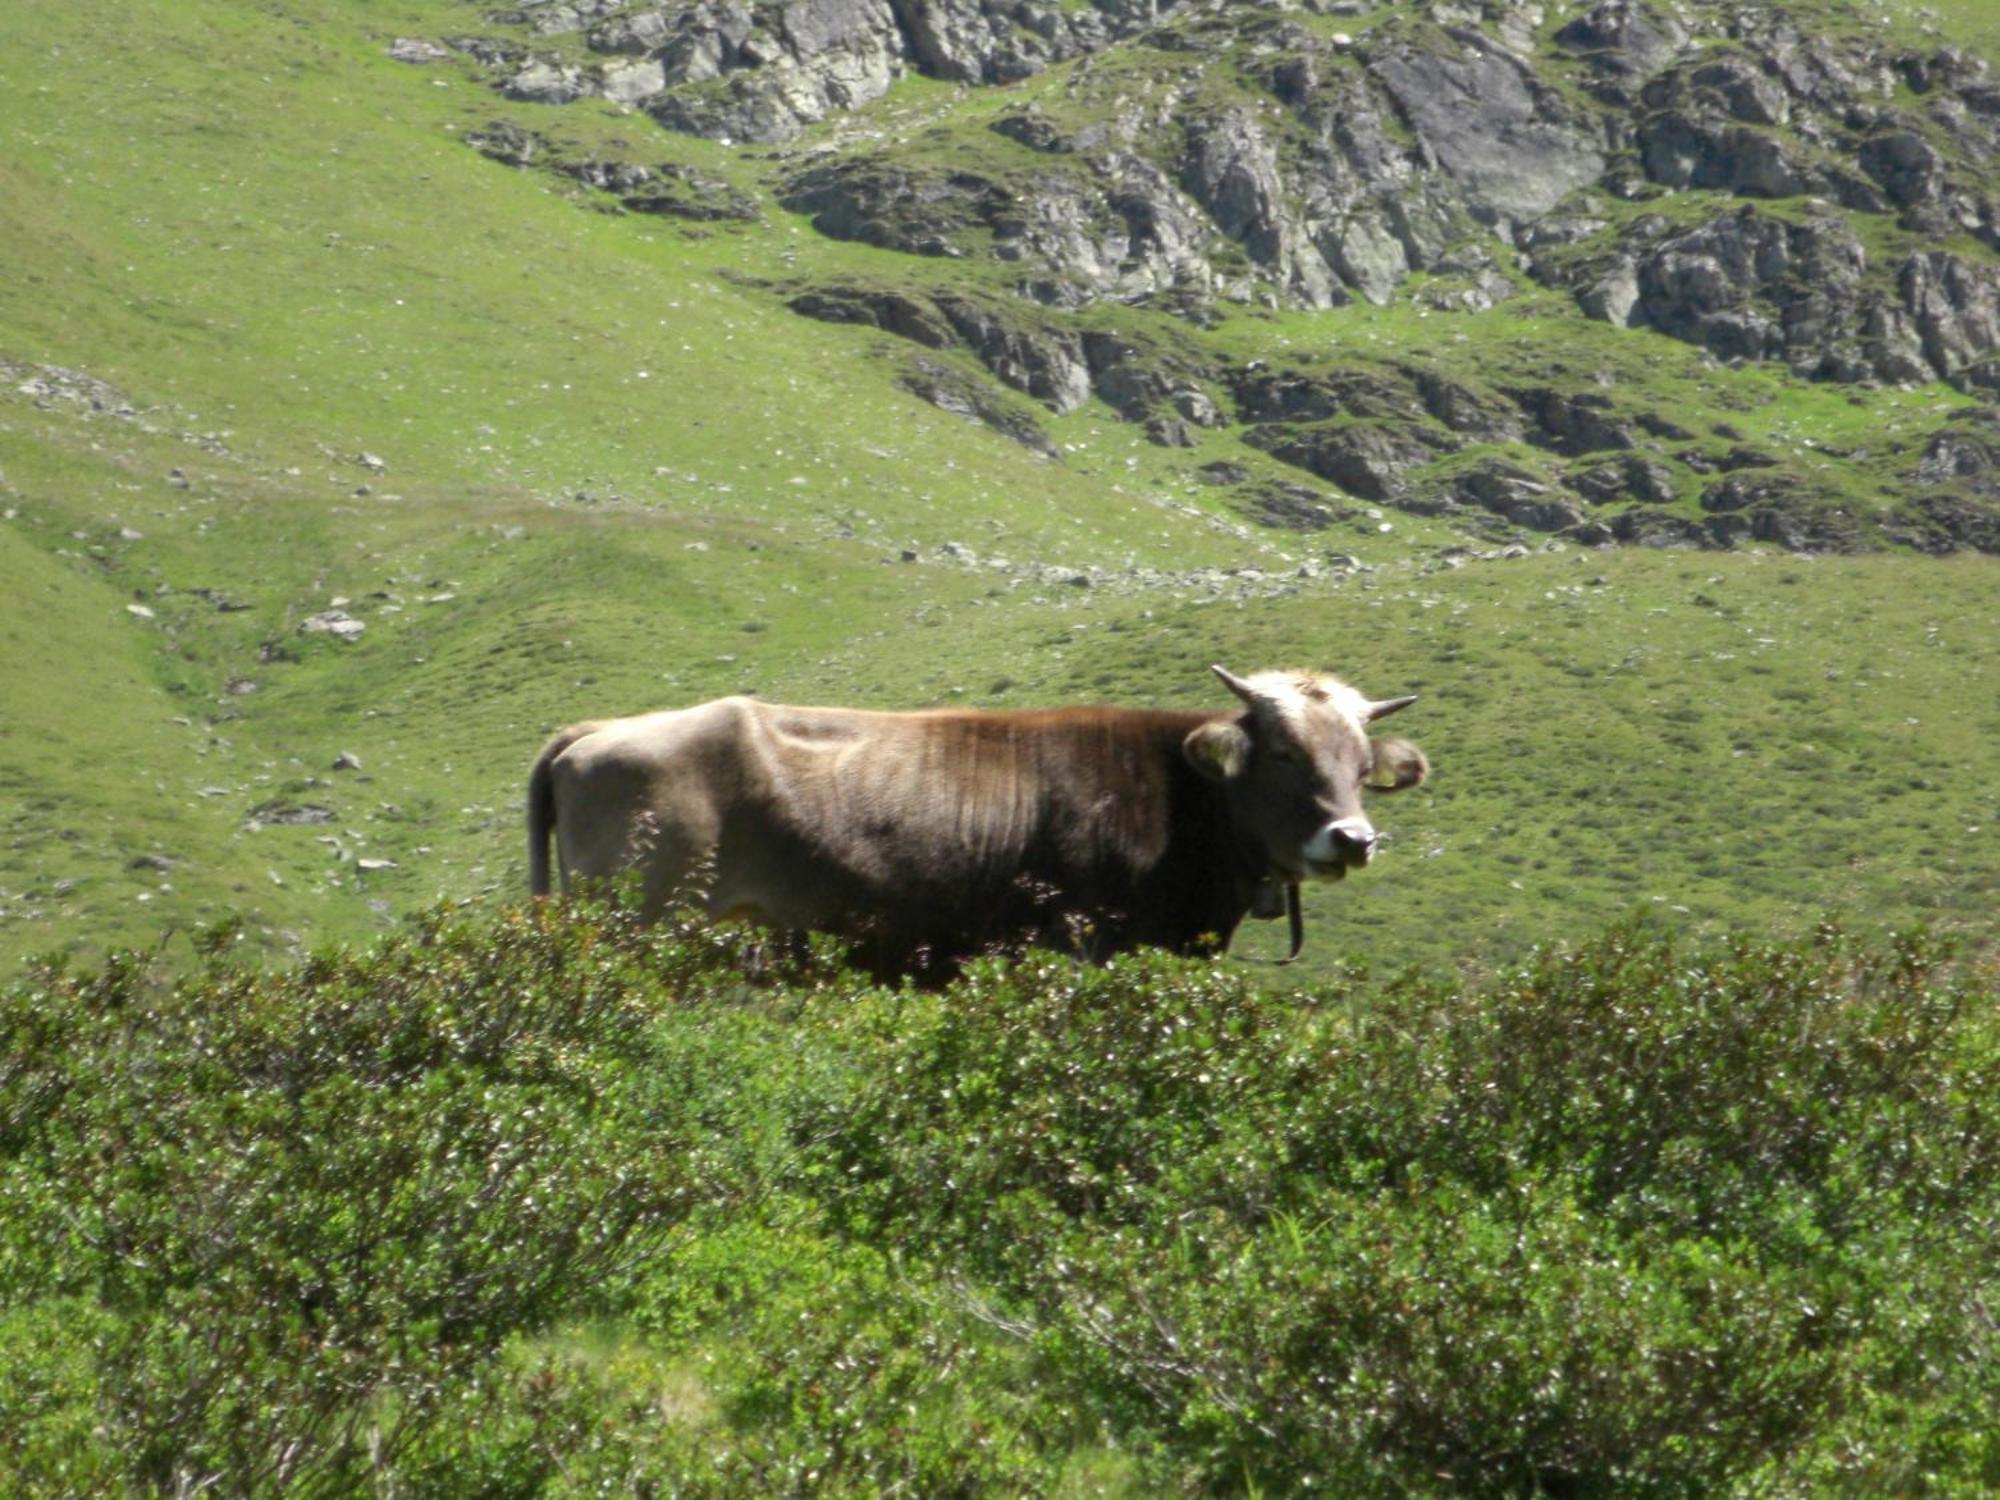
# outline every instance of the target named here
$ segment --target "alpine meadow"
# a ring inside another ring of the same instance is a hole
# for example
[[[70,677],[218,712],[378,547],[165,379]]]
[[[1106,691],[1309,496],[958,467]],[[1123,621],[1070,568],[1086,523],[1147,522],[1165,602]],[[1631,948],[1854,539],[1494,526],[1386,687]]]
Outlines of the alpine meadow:
[[[2000,1489],[2000,8],[1970,0],[176,0],[170,7],[67,0],[0,8],[0,1491],[37,1495],[1992,1495]],[[562,726],[737,696],[850,709],[1237,708],[1212,667],[1330,671],[1399,713],[1431,774],[1367,808],[1381,846],[1346,880],[1303,884],[1304,954],[1286,966],[1285,922],[1246,922],[1222,957],[998,945],[935,984],[868,974],[838,940],[705,920],[699,890],[645,924],[620,889],[531,902],[523,801],[537,752]]]

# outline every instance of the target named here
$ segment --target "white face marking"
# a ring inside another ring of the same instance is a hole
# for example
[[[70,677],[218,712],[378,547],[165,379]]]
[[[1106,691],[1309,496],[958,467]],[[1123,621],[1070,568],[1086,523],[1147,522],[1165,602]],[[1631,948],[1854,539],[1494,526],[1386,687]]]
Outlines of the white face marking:
[[[1345,719],[1362,739],[1366,738],[1367,709],[1370,699],[1334,676],[1306,671],[1279,670],[1256,673],[1245,681],[1293,731],[1303,737],[1314,707]]]
[[[1257,673],[1245,681],[1282,732],[1290,735],[1318,764],[1322,774],[1341,774],[1333,769],[1345,748],[1338,743],[1351,734],[1351,745],[1367,751],[1367,719],[1370,699],[1336,677],[1313,672],[1280,670]],[[1324,878],[1336,878],[1371,861],[1378,834],[1366,816],[1357,812],[1322,823],[1299,848],[1298,858],[1306,871]]]

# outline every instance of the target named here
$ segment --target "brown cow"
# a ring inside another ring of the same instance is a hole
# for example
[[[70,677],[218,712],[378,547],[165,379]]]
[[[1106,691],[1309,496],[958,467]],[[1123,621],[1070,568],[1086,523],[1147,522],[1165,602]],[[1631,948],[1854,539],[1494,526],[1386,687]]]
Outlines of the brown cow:
[[[1297,952],[1297,882],[1338,878],[1369,861],[1378,838],[1360,803],[1363,787],[1398,791],[1425,779],[1425,756],[1404,740],[1370,738],[1367,725],[1414,700],[1371,701],[1331,675],[1270,671],[1244,679],[1214,668],[1242,705],[1225,713],[1091,707],[1019,712],[931,711],[902,713],[780,706],[745,697],[568,728],[550,740],[532,769],[527,806],[531,890],[547,893],[552,831],[565,884],[641,867],[644,910],[654,916],[695,869],[710,861],[709,913],[850,935],[879,972],[948,970],[953,958],[1025,937],[1099,958],[1144,943],[1188,954],[1223,947],[1247,912],[1275,916],[1278,885],[1290,887]]]

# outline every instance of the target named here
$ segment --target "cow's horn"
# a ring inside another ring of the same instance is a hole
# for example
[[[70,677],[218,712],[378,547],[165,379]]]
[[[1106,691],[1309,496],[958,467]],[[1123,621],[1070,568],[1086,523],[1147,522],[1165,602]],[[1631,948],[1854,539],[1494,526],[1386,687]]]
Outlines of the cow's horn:
[[[1219,664],[1214,664],[1211,669],[1232,692],[1246,703],[1254,707],[1259,703],[1260,697],[1256,690],[1245,680],[1236,676]]]
[[[1390,699],[1372,702],[1368,704],[1364,717],[1370,721],[1385,717],[1402,709],[1417,701],[1417,695],[1411,694]]]

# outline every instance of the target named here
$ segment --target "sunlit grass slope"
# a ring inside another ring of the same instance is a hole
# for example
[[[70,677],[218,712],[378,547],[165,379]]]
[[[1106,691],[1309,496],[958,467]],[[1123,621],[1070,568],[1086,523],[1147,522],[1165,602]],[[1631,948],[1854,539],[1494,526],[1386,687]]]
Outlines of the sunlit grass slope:
[[[458,135],[486,118],[489,94],[459,73],[422,74],[385,58],[393,35],[463,20],[463,8],[198,3],[161,13],[90,4],[0,15],[0,95],[11,149],[0,163],[1,356],[13,373],[0,405],[9,567],[63,586],[11,592],[21,647],[9,653],[4,773],[19,795],[0,938],[9,949],[137,937],[241,902],[260,924],[306,936],[341,934],[435,890],[470,891],[516,850],[505,802],[544,728],[611,700],[631,707],[677,692],[758,685],[778,668],[873,638],[966,590],[881,569],[883,549],[924,530],[1039,557],[1219,560],[1237,544],[1105,484],[905,395],[848,331],[809,323],[731,278],[774,259],[799,230],[787,221],[706,237],[604,218],[465,148]],[[338,600],[367,630],[353,646],[299,627]],[[251,826],[269,807],[329,809],[331,822]],[[36,396],[43,366],[104,382]],[[128,860],[157,851],[173,865],[172,890]],[[62,721],[90,753],[61,755],[42,722]],[[342,749],[362,760],[359,775],[327,774]],[[99,687],[116,661],[120,693]]]
[[[1927,921],[1991,941],[2000,877],[2000,694],[1995,693],[1994,642],[2000,639],[2000,580],[1989,562],[1920,565],[1901,560],[1571,552],[1427,572],[1384,570],[1328,590],[1238,610],[1224,603],[1166,613],[1125,634],[1081,633],[1064,662],[1062,686],[1164,694],[1197,681],[1207,660],[1315,660],[1338,664],[1372,694],[1421,693],[1393,728],[1421,743],[1436,764],[1431,784],[1373,807],[1394,842],[1370,869],[1309,901],[1316,943],[1373,962],[1489,963],[1496,955],[1591,930],[1635,907],[1703,928],[1796,928],[1830,915],[1866,928]]]
[[[152,8],[79,3],[0,8],[0,514],[0,689],[0,955],[135,942],[239,912],[271,952],[383,930],[424,902],[520,889],[519,787],[543,734],[567,721],[733,692],[868,704],[1219,701],[1206,664],[1314,663],[1425,701],[1400,724],[1437,762],[1435,786],[1379,809],[1398,843],[1366,877],[1314,896],[1314,959],[1485,959],[1642,903],[1699,921],[1983,919],[1995,888],[1994,571],[1989,563],[1566,553],[1440,569],[1441,522],[1364,513],[1314,537],[1254,530],[1224,511],[1190,468],[1219,456],[1278,471],[1223,433],[1186,452],[1154,448],[1096,404],[1046,423],[1058,460],[913,398],[897,382],[908,345],[788,313],[781,286],[845,278],[926,290],[963,268],[824,240],[768,200],[756,223],[696,227],[602,212],[586,191],[486,160],[462,139],[497,116],[636,149],[756,190],[776,166],[594,104],[556,111],[503,103],[461,62],[415,70],[386,56],[397,35],[455,35],[477,16],[460,3],[197,0]],[[1517,381],[1554,358],[1597,373],[1622,399],[1643,380],[1693,427],[1726,421],[1810,471],[1814,446],[1904,451],[1964,400],[1940,389],[1870,395],[1712,367],[1680,346],[1600,328],[1526,295],[1489,321],[1360,306],[1315,316],[1236,309],[1200,339],[1217,360],[1426,361],[1471,383]],[[957,91],[913,82],[876,108],[884,130],[946,120]],[[351,643],[305,627],[331,609],[362,626]]]

